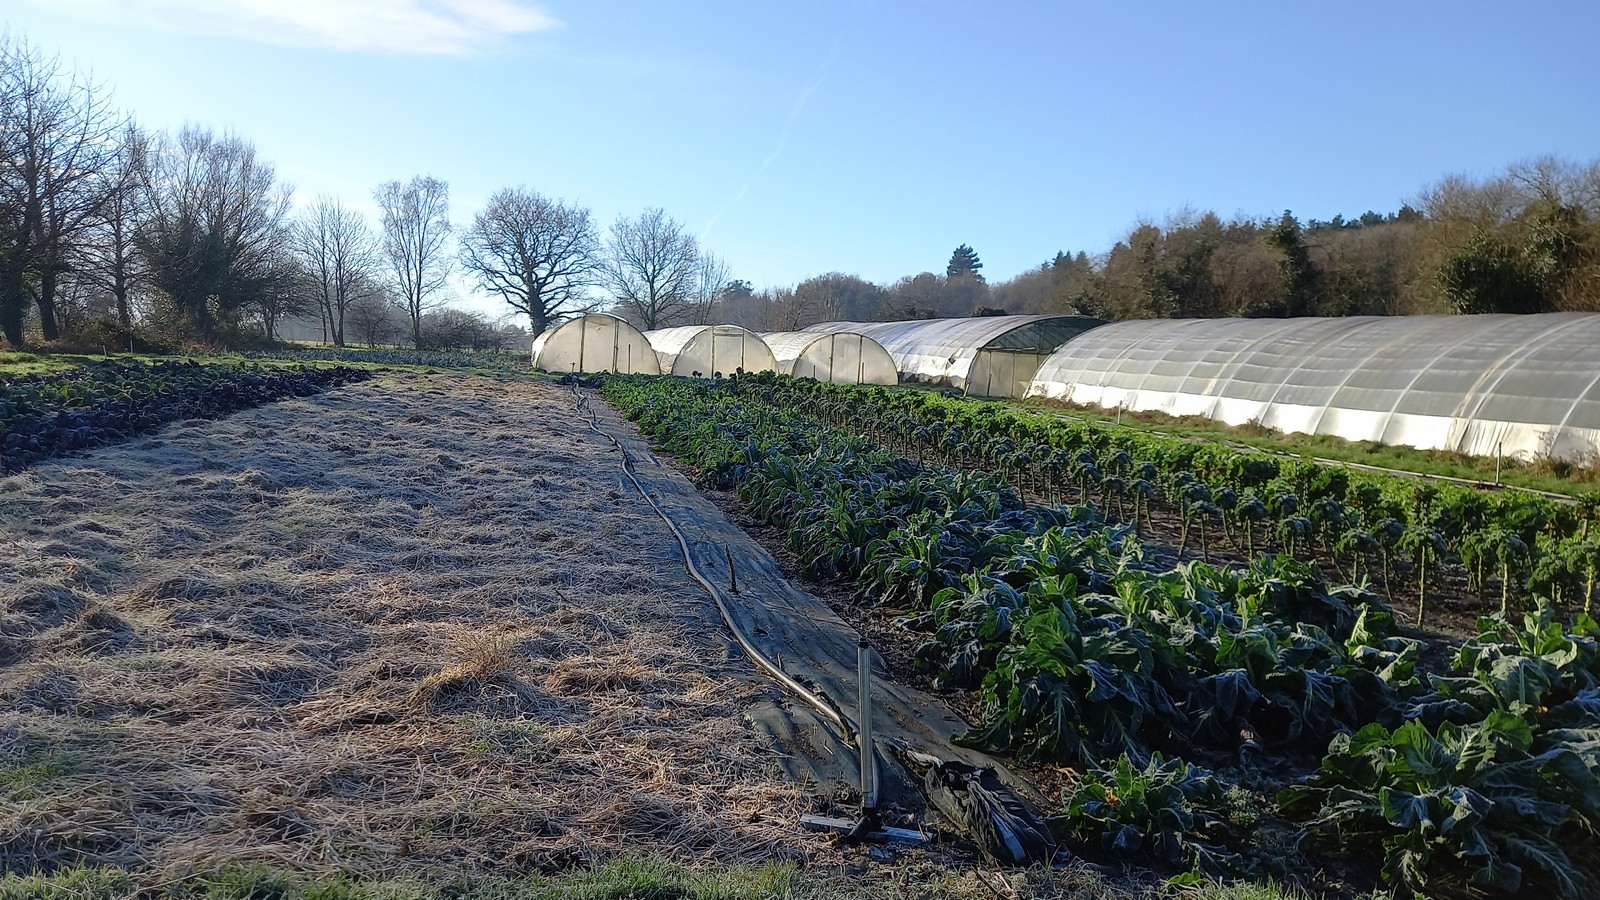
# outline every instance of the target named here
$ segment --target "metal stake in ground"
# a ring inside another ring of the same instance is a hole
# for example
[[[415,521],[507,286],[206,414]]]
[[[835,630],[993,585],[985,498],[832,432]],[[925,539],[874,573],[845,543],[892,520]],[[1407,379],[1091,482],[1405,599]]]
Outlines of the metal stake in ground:
[[[858,689],[857,740],[860,765],[861,811],[856,820],[810,815],[802,815],[802,827],[814,831],[830,831],[843,834],[850,841],[919,843],[926,839],[921,832],[882,825],[878,808],[879,796],[878,771],[873,734],[871,683],[871,647],[866,638],[858,640]]]
[[[874,758],[871,685],[871,644],[863,637],[858,642],[858,753],[860,763],[860,774],[862,802],[862,816],[864,820],[870,818],[875,814],[878,803],[877,773]]]

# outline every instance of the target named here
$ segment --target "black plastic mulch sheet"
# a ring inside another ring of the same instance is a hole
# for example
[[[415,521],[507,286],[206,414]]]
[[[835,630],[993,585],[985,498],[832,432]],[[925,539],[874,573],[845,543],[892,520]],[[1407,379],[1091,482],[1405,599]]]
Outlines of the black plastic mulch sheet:
[[[857,632],[822,601],[790,583],[768,552],[731,522],[678,471],[661,463],[634,426],[602,403],[593,403],[601,427],[623,443],[635,460],[640,481],[684,533],[695,553],[696,565],[718,587],[727,585],[727,548],[732,550],[740,594],[722,593],[745,635],[770,659],[779,660],[786,674],[822,689],[853,722],[857,717]],[[882,761],[881,800],[914,810],[924,806],[920,775],[905,771],[887,750],[886,743],[894,739],[926,754],[994,769],[1006,785],[1035,802],[1039,797],[1033,787],[982,753],[953,745],[950,740],[969,726],[938,698],[891,680],[874,653],[873,690],[875,736]],[[750,722],[769,737],[779,753],[778,762],[792,779],[815,782],[827,795],[859,786],[857,754],[813,708],[773,684],[772,699],[748,711]],[[715,606],[697,586],[687,600],[698,603],[709,627],[727,633]],[[682,568],[676,553],[660,566]],[[728,636],[729,654],[743,653]],[[641,502],[641,515],[655,515]]]

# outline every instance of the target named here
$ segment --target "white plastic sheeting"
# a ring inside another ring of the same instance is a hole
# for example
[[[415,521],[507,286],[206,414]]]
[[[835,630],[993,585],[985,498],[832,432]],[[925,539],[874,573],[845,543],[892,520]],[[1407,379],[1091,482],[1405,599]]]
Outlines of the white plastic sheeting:
[[[1557,313],[1534,315],[1425,316],[1271,319],[1146,320],[1109,324],[1069,341],[1042,366],[1028,395],[1114,408],[1207,416],[1233,425],[1255,421],[1270,428],[1482,455],[1533,456],[1580,459],[1600,454],[1600,314]]]
[[[898,383],[898,370],[893,358],[877,341],[853,332],[817,332],[799,331],[762,333],[762,337],[774,354],[778,373],[848,384],[891,385]]]
[[[569,321],[539,334],[532,346],[533,367],[552,373],[588,372],[659,375],[661,370],[657,355],[644,335],[622,319],[604,314],[590,314]]]
[[[1070,315],[1030,315],[935,319],[880,323],[832,322],[809,326],[806,331],[858,333],[876,340],[891,354],[903,379],[958,388],[975,395],[1020,398],[1026,393],[1039,366],[1058,346],[1080,333],[1104,323],[1100,319]]]
[[[741,327],[732,325],[677,326],[643,332],[657,354],[662,373],[710,378],[717,374],[727,377],[741,369],[746,372],[776,371],[776,362],[771,351],[759,335]]]

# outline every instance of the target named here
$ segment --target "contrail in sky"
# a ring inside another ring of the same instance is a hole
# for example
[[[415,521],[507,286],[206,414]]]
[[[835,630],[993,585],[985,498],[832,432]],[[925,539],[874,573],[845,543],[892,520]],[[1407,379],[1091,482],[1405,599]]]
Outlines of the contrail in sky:
[[[801,89],[791,109],[789,116],[774,148],[763,160],[730,201],[721,208],[708,220],[699,236],[699,241],[704,242],[718,219],[745,197],[756,180],[781,154],[800,116],[812,95],[825,81],[830,70],[838,55],[842,42],[841,37],[836,36],[828,55],[818,67],[814,75]]]

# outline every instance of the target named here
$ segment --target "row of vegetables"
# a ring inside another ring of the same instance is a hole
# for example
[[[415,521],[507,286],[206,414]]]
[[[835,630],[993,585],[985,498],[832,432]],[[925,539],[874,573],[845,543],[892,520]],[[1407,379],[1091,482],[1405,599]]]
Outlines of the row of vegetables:
[[[1188,456],[1192,483],[1141,471],[1147,454],[1083,433],[1077,447],[1093,452],[1097,475],[1051,465],[1061,454],[1041,439],[1016,452],[992,445],[1039,437],[936,399],[910,400],[863,391],[870,404],[809,384],[765,377],[716,382],[612,377],[603,393],[665,449],[694,467],[707,486],[736,489],[751,515],[781,529],[811,576],[856,582],[864,599],[902,611],[901,624],[921,635],[917,659],[941,685],[975,691],[984,717],[963,739],[974,747],[1078,767],[1085,775],[1064,799],[1058,827],[1115,854],[1149,854],[1178,867],[1234,875],[1272,864],[1268,854],[1241,852],[1254,838],[1238,822],[1237,791],[1180,758],[1220,760],[1254,788],[1277,787],[1280,813],[1301,834],[1347,850],[1381,847],[1383,875],[1402,893],[1476,889],[1512,892],[1540,883],[1573,897],[1597,884],[1595,854],[1573,840],[1600,825],[1600,627],[1584,612],[1564,626],[1545,603],[1517,624],[1491,615],[1448,664],[1424,666],[1424,644],[1395,634],[1392,614],[1364,587],[1329,587],[1317,567],[1288,553],[1265,555],[1238,569],[1192,560],[1166,569],[1149,562],[1133,525],[1112,523],[1090,505],[1025,504],[1019,486],[1038,496],[1075,477],[1086,494],[1104,490],[1104,471],[1125,471],[1162,494],[1218,477],[1213,463]],[[1264,493],[1296,487],[1309,505],[1332,497],[1310,472],[1250,473]],[[1298,780],[1267,773],[1311,770]],[[934,410],[946,415],[935,437]]]
[[[0,380],[0,472],[13,472],[48,458],[132,437],[178,419],[219,417],[235,411],[291,397],[307,396],[335,386],[371,377],[367,371],[344,367],[260,367],[245,365],[202,365],[191,361],[125,362],[98,361],[61,373]]]
[[[740,382],[750,400],[799,411],[822,423],[850,429],[918,461],[995,472],[1025,495],[1091,502],[1115,520],[1147,519],[1154,503],[1181,520],[1180,552],[1198,548],[1206,558],[1220,543],[1248,556],[1267,548],[1328,563],[1344,580],[1381,582],[1396,597],[1400,575],[1414,592],[1416,621],[1425,625],[1431,596],[1449,573],[1461,576],[1487,609],[1498,605],[1503,615],[1535,595],[1590,613],[1600,581],[1600,493],[1580,494],[1573,503],[1522,491],[1486,492],[1470,486],[1326,466],[1300,459],[1280,457],[922,391],[859,387],[755,375]]]

